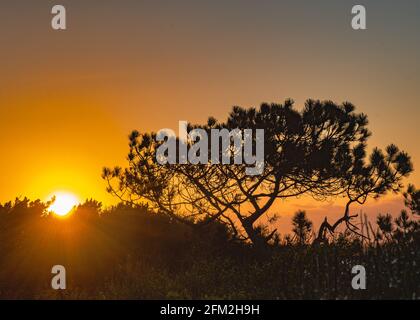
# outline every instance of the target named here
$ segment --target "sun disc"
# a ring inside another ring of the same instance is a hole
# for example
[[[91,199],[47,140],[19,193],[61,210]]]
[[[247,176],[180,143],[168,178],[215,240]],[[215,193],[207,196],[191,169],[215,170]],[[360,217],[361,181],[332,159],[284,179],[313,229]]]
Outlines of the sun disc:
[[[53,213],[59,216],[65,216],[71,212],[71,211],[79,202],[76,196],[70,193],[60,192],[61,193],[56,193],[54,194],[55,198],[55,200],[53,204],[49,207],[48,211]]]

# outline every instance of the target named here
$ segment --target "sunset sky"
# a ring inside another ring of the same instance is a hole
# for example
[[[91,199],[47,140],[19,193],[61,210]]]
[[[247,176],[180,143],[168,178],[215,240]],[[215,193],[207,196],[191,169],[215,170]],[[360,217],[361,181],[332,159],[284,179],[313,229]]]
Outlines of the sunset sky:
[[[383,147],[392,142],[411,155],[416,169],[408,181],[420,185],[419,119],[420,115],[420,42],[417,34],[420,29],[420,2],[416,0],[394,1],[295,1],[248,1],[244,0],[214,1],[82,1],[2,0],[0,4],[0,75],[0,202],[11,200],[18,196],[46,199],[53,193],[62,190],[74,193],[80,200],[92,197],[109,204],[116,201],[106,193],[100,170],[105,166],[124,165],[128,149],[127,136],[131,130],[156,131],[162,128],[177,128],[179,120],[202,123],[210,115],[224,121],[233,104],[245,107],[257,106],[262,102],[282,102],[287,98],[293,98],[300,109],[307,98],[330,99],[337,102],[350,101],[356,105],[357,111],[366,113],[370,121],[369,127],[373,134],[368,145]],[[322,207],[309,201],[298,200],[277,211],[285,216],[302,207],[312,212],[330,212],[337,207],[335,203],[323,203]],[[351,9],[354,4],[365,4],[367,11],[367,31],[354,31],[351,27]],[[54,31],[51,27],[51,7],[59,3],[67,8],[67,31]],[[396,209],[402,202],[389,198],[381,204],[389,210]],[[372,201],[368,206],[382,206]]]

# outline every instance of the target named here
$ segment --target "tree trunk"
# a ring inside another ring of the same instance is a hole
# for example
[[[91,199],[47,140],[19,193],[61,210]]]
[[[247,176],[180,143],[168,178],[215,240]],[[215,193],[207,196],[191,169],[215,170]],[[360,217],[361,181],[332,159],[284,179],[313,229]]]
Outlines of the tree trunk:
[[[242,225],[244,229],[252,243],[254,247],[259,248],[266,247],[267,245],[266,239],[253,227],[253,223],[247,220],[243,221]]]

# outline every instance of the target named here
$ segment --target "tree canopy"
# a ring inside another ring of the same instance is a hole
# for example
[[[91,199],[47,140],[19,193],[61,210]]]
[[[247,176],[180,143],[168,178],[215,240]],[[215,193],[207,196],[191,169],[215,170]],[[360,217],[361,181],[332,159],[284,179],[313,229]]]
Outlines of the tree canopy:
[[[108,182],[108,191],[123,200],[130,202],[146,202],[154,209],[189,224],[199,226],[216,220],[225,224],[230,228],[233,238],[241,240],[249,240],[255,244],[263,244],[270,240],[277,230],[264,235],[255,223],[273,207],[277,199],[295,198],[305,194],[320,200],[339,195],[347,196],[348,200],[342,218],[332,225],[325,219],[318,233],[318,240],[324,239],[327,229],[331,232],[344,221],[350,230],[357,232],[357,227],[351,223],[350,204],[363,203],[370,197],[376,198],[389,191],[400,192],[402,179],[412,171],[410,157],[394,145],[388,146],[384,152],[375,148],[368,157],[366,149],[369,136],[367,115],[355,112],[354,105],[348,102],[337,104],[331,101],[307,100],[302,110],[296,110],[293,100],[287,100],[282,104],[262,104],[259,109],[234,106],[225,122],[219,122],[211,116],[205,125],[189,124],[188,129],[199,128],[209,133],[212,129],[264,129],[264,141],[257,141],[254,136],[254,143],[264,143],[264,166],[260,175],[246,175],[246,164],[209,163],[205,164],[159,164],[156,160],[156,151],[163,142],[156,139],[156,134],[133,131],[129,137],[128,168],[103,168],[103,178]],[[191,148],[194,139],[189,139],[186,144]]]

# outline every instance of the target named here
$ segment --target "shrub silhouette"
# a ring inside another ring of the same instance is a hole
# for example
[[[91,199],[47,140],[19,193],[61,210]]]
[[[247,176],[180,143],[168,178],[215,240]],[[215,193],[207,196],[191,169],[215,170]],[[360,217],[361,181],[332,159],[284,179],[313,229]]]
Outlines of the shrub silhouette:
[[[18,199],[0,206],[0,298],[80,298],[97,299],[112,298],[149,299],[190,298],[251,299],[338,299],[387,298],[410,299],[417,298],[420,293],[418,266],[420,262],[420,223],[409,214],[390,221],[393,226],[387,239],[376,238],[363,243],[358,235],[349,231],[334,235],[327,244],[303,246],[295,241],[290,242],[281,237],[278,243],[262,250],[247,244],[231,241],[226,226],[217,222],[204,226],[198,230],[172,219],[166,215],[148,211],[146,207],[121,204],[105,209],[96,200],[89,200],[75,209],[72,215],[66,219],[56,218],[46,212],[47,204],[26,199]],[[50,288],[51,269],[56,263],[66,266],[67,286],[66,291],[55,291]],[[365,265],[369,282],[367,290],[352,290],[351,285],[351,268],[357,264]],[[306,220],[300,212],[298,221]]]

